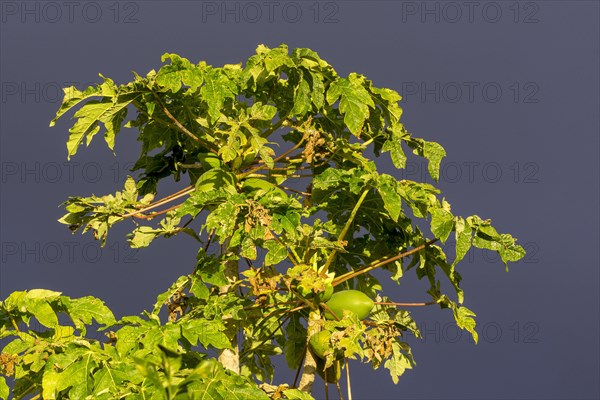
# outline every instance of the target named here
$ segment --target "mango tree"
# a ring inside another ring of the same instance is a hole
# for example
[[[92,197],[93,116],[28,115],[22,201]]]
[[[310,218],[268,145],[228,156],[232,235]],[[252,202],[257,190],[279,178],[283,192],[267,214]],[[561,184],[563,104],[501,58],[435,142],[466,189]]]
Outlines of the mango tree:
[[[66,214],[59,220],[72,231],[90,232],[104,245],[113,225],[126,224],[132,228],[128,240],[132,248],[146,248],[157,239],[185,234],[197,249],[196,259],[189,260],[189,272],[166,286],[153,305],[139,315],[116,318],[101,300],[91,297],[73,298],[45,289],[14,292],[0,303],[0,337],[8,341],[0,356],[0,397],[7,398],[11,382],[14,398],[75,399],[230,399],[309,399],[318,374],[351,399],[349,359],[387,369],[394,383],[415,363],[406,337],[421,335],[409,307],[434,305],[451,312],[458,326],[470,332],[476,342],[475,314],[465,306],[457,265],[472,246],[497,252],[505,264],[519,260],[525,253],[510,234],[498,233],[487,218],[454,215],[448,202],[433,184],[403,179],[378,171],[377,158],[389,156],[395,169],[405,169],[408,156],[428,159],[428,172],[436,182],[445,152],[440,144],[413,136],[401,122],[400,95],[394,90],[378,87],[360,73],[339,76],[334,68],[310,49],[259,46],[247,62],[214,67],[201,60],[197,64],[175,54],[164,54],[162,67],[121,85],[101,75],[101,82],[82,91],[66,87],[64,100],[53,122],[75,109],[66,147],[69,159],[102,132],[107,146],[113,151],[117,134],[124,128],[136,134],[142,150],[122,190],[105,196],[69,197],[64,204]],[[382,291],[381,278],[399,283],[409,272],[428,282],[427,299],[393,299]],[[273,363],[278,357],[297,373],[293,381],[283,383]],[[162,180],[181,182],[179,191],[159,197],[157,187]],[[452,234],[454,243],[448,256],[443,248]],[[340,389],[339,380],[345,381],[348,388]],[[33,330],[34,321],[44,329]],[[441,286],[454,288],[445,294]]]

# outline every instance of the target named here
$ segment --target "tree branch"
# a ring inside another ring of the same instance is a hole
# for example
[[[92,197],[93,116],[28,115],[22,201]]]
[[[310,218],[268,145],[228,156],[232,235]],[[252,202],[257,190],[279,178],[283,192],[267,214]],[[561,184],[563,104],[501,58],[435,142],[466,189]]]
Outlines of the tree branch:
[[[293,383],[292,388],[296,388],[297,386],[298,379],[300,375],[300,372],[302,368],[302,365],[306,356],[306,353],[307,349],[305,346],[304,353],[304,354],[297,369]]]
[[[433,305],[439,303],[436,301],[430,301],[432,302],[412,303],[391,302],[374,302],[374,304],[379,305],[388,305],[400,307],[417,307]]]
[[[301,146],[305,139],[304,136],[297,144],[287,151],[273,159],[273,162],[276,162],[281,159],[285,157],[297,149]],[[242,178],[261,170],[268,168],[265,164],[264,166],[264,160],[261,160],[263,164],[258,166],[243,173],[239,176]]]
[[[193,192],[196,188],[192,185],[191,185],[175,193],[165,197],[164,198],[153,203],[145,207],[140,209],[121,216],[123,218],[127,218],[147,211],[161,206],[169,202],[182,197]]]
[[[213,153],[218,155],[218,151],[215,150],[211,144],[207,143],[199,138],[190,131],[177,120],[171,113],[164,104],[158,95],[152,90],[152,93],[157,101],[160,108],[175,125],[178,129],[189,137],[196,142],[200,144],[205,147]]]
[[[312,390],[315,379],[316,370],[317,366],[315,358],[307,347],[304,360],[302,377],[298,386],[298,389],[306,393],[311,394]]]
[[[351,271],[338,277],[333,280],[332,285],[335,286],[357,276],[375,269],[392,262],[410,255],[419,251],[431,245],[440,239],[435,238],[421,245],[410,250],[393,257],[380,261],[378,260],[368,266],[361,269],[355,271]]]
[[[288,120],[286,115],[285,117],[279,118],[281,119],[270,128],[264,132],[263,131],[262,137],[266,137],[265,138],[269,136],[283,125]]]
[[[236,333],[232,338],[232,349],[221,349],[218,353],[218,361],[222,363],[225,368],[232,371],[238,375],[240,372],[240,358],[238,336],[239,329],[236,329]],[[231,282],[236,282],[239,278],[238,260],[230,260],[225,263],[224,276]],[[232,286],[230,284],[219,287],[219,292],[220,294],[228,293]],[[237,254],[239,249],[235,247],[230,250]]]
[[[358,211],[370,189],[365,189],[359,198],[352,211],[348,219],[337,240],[339,244],[344,238],[346,234],[350,228]],[[326,272],[333,261],[338,251],[334,249],[327,260],[325,264],[321,269]]]
[[[159,215],[164,214],[168,212],[181,206],[184,203],[180,203],[180,204],[175,205],[163,210],[146,214],[137,214],[133,216],[136,218],[144,219],[146,220],[150,220],[154,218]]]

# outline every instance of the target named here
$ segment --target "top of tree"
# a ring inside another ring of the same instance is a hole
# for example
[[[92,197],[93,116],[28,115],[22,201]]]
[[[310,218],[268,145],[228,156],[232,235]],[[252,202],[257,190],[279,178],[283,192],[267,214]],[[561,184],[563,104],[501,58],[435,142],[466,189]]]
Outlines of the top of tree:
[[[311,49],[297,48],[290,52],[285,44],[272,49],[261,44],[247,62],[214,67],[202,61],[195,64],[175,54],[163,54],[164,66],[121,86],[101,75],[102,83],[81,91],[74,87],[66,88],[64,101],[51,124],[75,107],[67,145],[68,158],[75,155],[84,142],[87,146],[102,129],[107,146],[113,151],[117,134],[124,127],[136,130],[142,150],[122,190],[113,195],[68,198],[64,205],[67,213],[60,221],[73,230],[91,231],[104,244],[110,228],[118,222],[132,220],[131,247],[146,247],[155,239],[185,233],[197,240],[198,255],[192,272],[179,278],[167,291],[159,295],[153,310],[145,318],[126,317],[119,321],[114,345],[121,359],[147,357],[158,366],[170,358],[187,357],[187,367],[178,364],[177,372],[187,377],[177,383],[175,393],[188,393],[198,385],[190,376],[203,364],[190,358],[195,345],[237,358],[238,364],[226,367],[250,380],[235,383],[259,398],[266,393],[273,398],[305,398],[311,383],[306,370],[298,390],[265,386],[256,393],[249,382],[272,382],[275,372],[270,358],[283,353],[290,368],[299,368],[305,356],[325,364],[316,364],[322,373],[346,358],[358,358],[376,368],[384,364],[394,381],[415,363],[404,337],[408,332],[419,337],[419,331],[406,306],[437,304],[451,310],[458,326],[469,331],[477,342],[474,313],[462,305],[464,297],[456,267],[472,246],[497,252],[505,264],[519,260],[526,254],[511,235],[498,233],[487,218],[455,216],[435,185],[403,179],[379,172],[372,158],[387,152],[395,168],[404,169],[407,161],[406,149],[428,161],[428,173],[437,182],[444,149],[437,143],[412,136],[401,122],[400,96],[395,90],[375,87],[367,77],[354,72],[343,78]],[[377,302],[368,320],[360,321],[352,312],[331,320],[324,319],[328,308],[320,296],[332,286],[338,291],[356,288]],[[410,269],[429,282],[430,303],[397,303],[384,296],[374,269],[387,270],[387,277],[398,283]],[[146,343],[147,334],[137,336],[143,347],[121,344],[124,328],[131,334],[147,328],[162,332],[162,357],[149,351],[158,342]],[[306,352],[308,340],[320,331],[330,332],[329,350],[322,361]],[[171,178],[187,182],[181,190],[155,201],[158,181]],[[454,231],[454,243],[451,261],[441,247]],[[443,293],[439,271],[455,290],[452,295]],[[122,378],[131,393],[141,390],[135,379]],[[122,394],[120,387],[101,386],[114,396]],[[165,304],[169,319],[161,325],[159,315]],[[143,390],[161,392],[157,379]],[[62,384],[67,392],[77,386]],[[221,379],[236,376],[223,373]]]

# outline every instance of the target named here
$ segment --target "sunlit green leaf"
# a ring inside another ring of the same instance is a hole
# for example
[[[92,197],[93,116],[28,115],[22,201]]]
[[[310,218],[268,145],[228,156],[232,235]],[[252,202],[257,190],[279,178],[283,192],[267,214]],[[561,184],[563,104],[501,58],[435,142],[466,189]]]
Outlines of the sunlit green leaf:
[[[330,105],[340,99],[340,110],[344,117],[344,121],[352,134],[359,135],[364,122],[369,116],[369,106],[374,108],[374,102],[366,89],[362,85],[362,78],[356,74],[350,74],[349,78],[341,78],[331,83],[326,95],[327,101]]]

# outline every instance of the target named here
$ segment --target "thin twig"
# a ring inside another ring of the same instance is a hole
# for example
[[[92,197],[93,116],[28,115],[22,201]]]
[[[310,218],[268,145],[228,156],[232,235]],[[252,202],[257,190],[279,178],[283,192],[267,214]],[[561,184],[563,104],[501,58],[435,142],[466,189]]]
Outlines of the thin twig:
[[[303,355],[296,372],[292,388],[296,388],[297,383],[303,364],[306,355],[307,347],[306,345],[303,351]]]
[[[266,174],[255,174],[254,176],[280,177],[293,178],[299,178],[314,177],[315,175],[311,173],[312,174],[299,174],[295,173],[291,174],[273,173],[270,173]]]
[[[305,139],[304,136],[297,144],[287,151],[273,159],[273,162],[276,162],[281,159],[285,157],[297,149],[301,146]],[[243,173],[241,176],[242,177],[252,174],[258,171],[269,167],[265,166],[267,165],[260,165]],[[263,164],[265,163],[265,160],[261,160]]]
[[[288,309],[284,308],[273,311],[262,318],[265,320],[276,314],[280,312],[289,313],[290,313],[301,310],[308,307],[308,305],[302,305],[292,309]]]
[[[283,302],[274,304],[266,305],[255,305],[242,308],[242,310],[247,311],[257,309],[263,309],[275,307],[282,305],[298,304],[300,302],[297,300],[295,301]]]
[[[348,400],[352,400],[352,393],[351,388],[350,375],[348,358],[346,356],[345,360],[345,364],[346,374],[347,384]],[[341,397],[341,389],[340,391],[340,399]],[[338,391],[339,389],[339,384],[338,386]]]
[[[435,243],[439,239],[435,238],[421,245],[410,250],[393,257],[386,259],[382,261],[376,261],[370,265],[358,270],[349,272],[340,276],[333,280],[332,285],[335,286],[357,276],[370,271],[387,264],[408,256],[421,250]]]
[[[203,169],[204,167],[199,163],[191,164],[187,164],[179,162],[178,161],[177,165],[182,168],[189,169]]]
[[[340,319],[331,309],[325,302],[321,302],[320,305],[336,319],[336,321],[340,321]]]
[[[212,148],[212,146],[207,143],[199,138],[190,131],[177,120],[171,113],[164,104],[158,95],[153,91],[152,92],[158,103],[158,104],[167,117],[177,126],[177,128],[193,140],[202,145],[208,149],[215,154],[218,154],[218,152]]]
[[[127,218],[139,214],[144,213],[149,210],[159,207],[171,201],[184,196],[191,193],[195,190],[195,186],[190,186],[176,193],[166,197],[156,202],[151,204],[148,206],[121,216],[123,218]]]
[[[215,229],[213,229],[209,234],[204,250],[204,251],[206,254],[211,243],[212,239],[214,235]]]
[[[288,316],[283,319],[280,322],[275,330],[274,330],[268,335],[266,339],[261,342],[256,346],[254,346],[246,351],[240,354],[240,358],[242,358],[247,352],[258,349],[259,348],[268,341],[273,339],[273,335],[279,330],[280,330],[284,323],[288,321],[291,316]]]
[[[335,383],[337,389],[340,400],[343,400],[343,395],[341,391],[341,388],[339,384],[339,380],[337,383],[336,381],[336,385]]]
[[[287,187],[283,186],[279,186],[284,190],[291,191],[291,192],[299,194],[306,196],[310,196],[312,194],[305,192],[304,192]]]
[[[359,209],[370,189],[366,189],[362,193],[354,207],[345,225],[337,239],[338,243],[342,242],[346,234],[350,228]],[[335,248],[330,255],[322,269],[323,271],[327,272],[329,267],[333,261],[337,253]]]
[[[268,228],[266,228],[276,242],[277,242],[286,249],[286,251],[290,260],[294,266],[297,266],[300,262],[301,264],[301,260],[299,260],[297,254],[292,253],[284,243],[277,237],[275,233],[274,233]]]
[[[265,138],[269,136],[283,125],[287,120],[287,116],[281,118],[279,118],[281,119],[270,128],[264,132],[263,132],[261,136]]]
[[[436,301],[430,301],[432,302],[412,303],[391,302],[374,302],[374,304],[381,305],[388,305],[400,307],[417,307],[433,305],[439,303]]]
[[[192,185],[190,185],[172,194],[165,197],[153,204],[155,204],[159,202],[164,202],[170,200],[174,197],[178,196],[183,193],[195,187]]]
[[[156,216],[164,214],[181,206],[184,203],[180,203],[180,204],[175,205],[163,210],[155,212],[153,212],[149,214],[144,214],[132,215],[136,218],[148,220],[150,220],[156,217]]]
[[[268,169],[272,171],[281,170],[291,171],[302,170],[307,170],[312,168],[313,167],[308,165],[304,166],[301,165],[297,167],[292,169],[293,168],[287,167],[276,167],[270,168]]]
[[[193,217],[189,219],[181,228],[181,229],[185,229],[194,219]]]
[[[11,322],[11,323],[17,332],[21,332],[14,318],[11,314],[9,314],[9,318]]]

